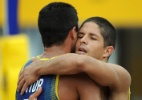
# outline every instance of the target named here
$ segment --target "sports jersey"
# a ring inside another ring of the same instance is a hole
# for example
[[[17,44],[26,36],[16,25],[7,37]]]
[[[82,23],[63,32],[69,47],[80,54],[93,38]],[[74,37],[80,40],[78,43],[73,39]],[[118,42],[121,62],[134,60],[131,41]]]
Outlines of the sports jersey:
[[[42,92],[38,98],[36,99],[41,100],[59,100],[58,95],[58,90],[57,92],[58,86],[59,76],[57,75],[45,75],[43,76],[42,76],[34,83],[28,87],[23,95],[22,95],[18,92],[16,90],[16,100],[28,100],[29,96],[38,90],[39,87],[42,87]],[[23,67],[25,67],[31,63],[32,63],[32,60],[28,61],[26,65]],[[45,59],[40,59],[43,60],[50,60],[47,58],[43,58]]]

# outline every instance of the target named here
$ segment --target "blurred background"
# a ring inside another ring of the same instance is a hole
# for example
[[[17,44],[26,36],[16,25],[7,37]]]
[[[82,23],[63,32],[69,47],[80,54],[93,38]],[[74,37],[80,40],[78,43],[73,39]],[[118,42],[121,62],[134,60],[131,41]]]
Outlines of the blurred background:
[[[39,33],[37,25],[37,21],[39,10],[44,6],[50,2],[56,1],[58,0],[0,0],[0,100],[15,100],[15,94],[17,82],[18,74],[20,70],[23,66],[26,61],[32,57],[41,54],[43,50],[43,47]],[[116,49],[114,53],[110,58],[109,62],[118,64],[126,68],[130,73],[132,77],[131,92],[131,100],[142,100],[142,78],[140,78],[142,75],[142,52],[141,54],[142,48],[142,11],[141,13],[142,7],[142,0],[60,0],[66,2],[67,2],[73,5],[77,9],[79,18],[79,25],[87,18],[93,16],[101,16],[109,20],[115,27],[118,33],[117,44]]]

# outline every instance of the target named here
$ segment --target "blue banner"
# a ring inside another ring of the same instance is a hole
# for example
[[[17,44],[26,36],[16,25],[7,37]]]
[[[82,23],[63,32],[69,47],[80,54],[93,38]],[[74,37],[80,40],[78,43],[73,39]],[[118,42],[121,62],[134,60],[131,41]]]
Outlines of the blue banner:
[[[14,34],[18,34],[19,32],[18,19],[18,0],[7,0],[7,22],[8,34],[13,35]]]

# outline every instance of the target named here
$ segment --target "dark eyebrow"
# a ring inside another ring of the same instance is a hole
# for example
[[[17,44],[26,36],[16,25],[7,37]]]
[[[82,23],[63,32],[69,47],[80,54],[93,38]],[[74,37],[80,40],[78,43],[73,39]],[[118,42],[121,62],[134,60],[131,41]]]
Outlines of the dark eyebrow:
[[[91,36],[95,36],[99,38],[99,36],[94,33],[91,33],[90,31],[89,35]],[[78,34],[83,34],[84,35],[86,33],[78,31],[77,35]]]
[[[85,33],[81,32],[78,31],[79,34],[83,34]]]
[[[82,32],[78,32],[77,35],[84,35],[86,34]]]

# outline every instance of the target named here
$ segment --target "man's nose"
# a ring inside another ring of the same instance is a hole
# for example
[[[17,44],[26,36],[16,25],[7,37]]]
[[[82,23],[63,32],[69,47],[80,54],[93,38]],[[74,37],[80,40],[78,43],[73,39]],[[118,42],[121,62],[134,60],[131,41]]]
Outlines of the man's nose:
[[[87,36],[85,36],[79,41],[82,43],[87,44],[88,42]]]

